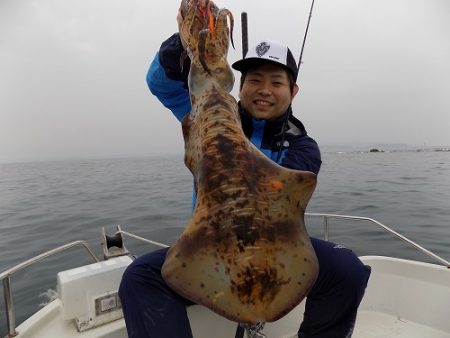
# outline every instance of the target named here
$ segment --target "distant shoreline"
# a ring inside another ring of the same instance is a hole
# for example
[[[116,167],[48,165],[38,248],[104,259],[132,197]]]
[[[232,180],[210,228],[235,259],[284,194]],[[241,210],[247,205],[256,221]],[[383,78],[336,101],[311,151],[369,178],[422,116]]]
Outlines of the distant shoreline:
[[[322,154],[329,153],[390,153],[413,152],[450,152],[450,146],[424,146],[401,144],[362,144],[340,143],[333,144],[331,143],[319,143]],[[24,159],[4,160],[0,159],[0,165],[13,164],[33,163],[54,162],[83,161],[110,160],[125,159],[152,158],[175,157],[179,157],[183,159],[185,153],[177,151],[170,151],[166,153],[140,154],[116,154],[96,155],[76,156],[63,158],[53,157],[38,159]]]
[[[415,152],[450,152],[450,146],[445,145],[441,146],[421,146],[417,145],[397,144],[332,144],[324,143],[320,145],[322,153],[378,153]]]

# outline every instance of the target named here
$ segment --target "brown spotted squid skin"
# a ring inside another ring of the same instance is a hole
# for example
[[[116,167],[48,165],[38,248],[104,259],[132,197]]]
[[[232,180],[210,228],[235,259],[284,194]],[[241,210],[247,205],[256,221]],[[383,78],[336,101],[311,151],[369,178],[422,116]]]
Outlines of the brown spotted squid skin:
[[[218,313],[231,320],[243,323],[268,322],[277,320],[286,314],[305,297],[315,281],[318,273],[318,263],[304,224],[304,211],[316,185],[316,177],[313,173],[283,168],[266,157],[246,138],[241,128],[237,102],[229,93],[234,83],[233,74],[226,59],[229,42],[228,16],[232,24],[232,15],[227,9],[220,9],[215,18],[215,33],[205,30],[193,34],[189,19],[198,14],[195,0],[191,0],[181,32],[187,44],[191,63],[189,82],[192,110],[183,121],[183,131],[185,143],[185,163],[194,176],[197,199],[193,214],[182,235],[169,250],[162,271],[164,279],[179,294]]]

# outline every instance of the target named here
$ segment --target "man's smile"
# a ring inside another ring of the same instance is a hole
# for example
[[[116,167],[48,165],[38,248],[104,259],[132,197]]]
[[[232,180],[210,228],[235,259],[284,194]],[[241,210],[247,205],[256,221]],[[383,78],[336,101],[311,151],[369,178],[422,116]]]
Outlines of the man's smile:
[[[264,106],[272,106],[275,105],[271,102],[263,100],[254,100],[253,103],[257,105]]]

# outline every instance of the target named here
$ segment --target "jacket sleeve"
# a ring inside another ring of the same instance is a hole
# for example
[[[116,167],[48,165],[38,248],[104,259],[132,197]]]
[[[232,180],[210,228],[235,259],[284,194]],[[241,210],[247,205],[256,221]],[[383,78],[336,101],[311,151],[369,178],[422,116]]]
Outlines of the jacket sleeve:
[[[184,62],[183,69],[181,69],[180,61],[183,50],[178,32],[162,43],[159,51],[154,58],[148,71],[146,80],[151,93],[157,97],[160,102],[174,114],[179,121],[191,110],[191,106],[187,83],[187,79],[190,63],[188,57]]]
[[[300,137],[293,140],[285,154],[285,156],[281,164],[282,166],[293,169],[309,171],[318,174],[322,163],[320,151],[318,146],[314,139],[310,137],[305,135],[305,136]]]

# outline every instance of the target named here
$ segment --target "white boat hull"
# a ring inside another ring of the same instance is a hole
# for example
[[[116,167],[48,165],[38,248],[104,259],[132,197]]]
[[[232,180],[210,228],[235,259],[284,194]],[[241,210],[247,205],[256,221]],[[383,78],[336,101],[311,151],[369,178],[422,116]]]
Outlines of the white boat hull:
[[[379,256],[360,257],[364,263],[372,267],[372,273],[365,296],[361,304],[353,336],[355,338],[401,338],[450,338],[450,270],[444,266]],[[124,320],[120,319],[104,325],[79,333],[73,320],[63,320],[63,305],[60,299],[56,299],[38,312],[17,328],[19,338],[75,337],[84,338],[122,338],[127,337]],[[208,337],[227,338],[234,337],[236,330],[236,323],[227,320],[199,305],[188,307],[188,313],[195,338],[204,338]],[[297,337],[297,331],[304,312],[303,302],[278,322],[267,323],[262,332],[269,338],[278,338]]]

